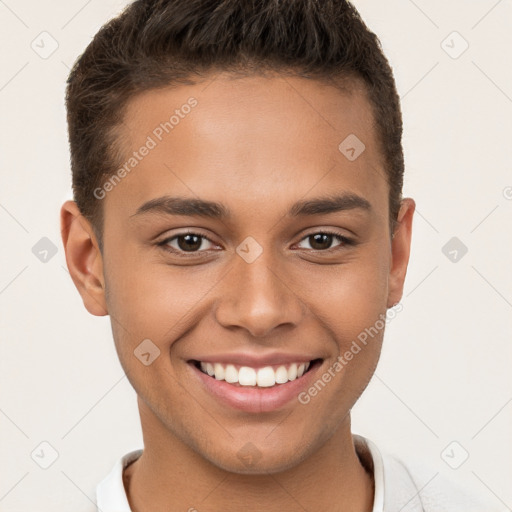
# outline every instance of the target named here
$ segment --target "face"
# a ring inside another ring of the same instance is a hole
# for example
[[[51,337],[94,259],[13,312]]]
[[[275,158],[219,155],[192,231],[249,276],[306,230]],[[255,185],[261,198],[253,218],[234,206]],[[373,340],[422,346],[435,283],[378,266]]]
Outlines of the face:
[[[147,92],[130,101],[120,133],[127,166],[117,181],[97,192],[104,208],[103,255],[92,245],[81,275],[72,273],[90,313],[111,315],[114,340],[121,363],[138,396],[147,421],[215,465],[236,472],[275,472],[295,465],[312,454],[349,423],[349,412],[374,372],[380,353],[385,311],[400,299],[408,259],[413,202],[405,199],[399,215],[399,228],[393,240],[389,228],[389,190],[376,138],[370,106],[363,89],[355,85],[351,94],[304,78],[265,77],[234,78],[220,73],[214,81]],[[362,342],[364,332],[373,326],[377,333]],[[259,464],[247,464],[246,453]],[[73,266],[72,250],[67,261]]]

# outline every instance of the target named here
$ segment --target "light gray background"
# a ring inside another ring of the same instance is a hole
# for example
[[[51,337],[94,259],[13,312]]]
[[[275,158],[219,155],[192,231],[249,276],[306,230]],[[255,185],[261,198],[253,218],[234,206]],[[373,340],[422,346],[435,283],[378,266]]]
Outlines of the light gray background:
[[[405,129],[406,180],[404,193],[417,201],[412,253],[401,313],[388,326],[383,354],[376,375],[353,412],[355,432],[368,436],[382,448],[409,459],[421,459],[431,466],[432,477],[443,473],[491,496],[506,510],[512,510],[512,376],[510,372],[512,320],[512,74],[510,55],[512,47],[512,2],[491,0],[370,0],[355,2],[368,26],[377,33],[393,66],[402,100]],[[128,2],[119,0],[79,0],[55,1],[0,0],[0,121],[0,219],[2,230],[0,272],[1,349],[0,360],[0,511],[94,511],[95,487],[121,455],[142,445],[135,396],[117,360],[108,318],[92,317],[86,311],[67,271],[57,222],[61,203],[71,196],[64,100],[65,81],[71,66],[99,28]],[[468,253],[453,263],[441,250],[455,236],[468,248]],[[31,250],[45,236],[56,246],[58,252],[43,263]],[[58,42],[58,49],[46,59],[39,54],[52,48],[45,30]],[[40,442],[47,441],[59,454],[48,470],[37,465],[51,462],[51,449]],[[455,59],[464,42],[454,31],[470,44],[468,49]],[[470,457],[457,469],[450,468],[463,460],[466,450]]]

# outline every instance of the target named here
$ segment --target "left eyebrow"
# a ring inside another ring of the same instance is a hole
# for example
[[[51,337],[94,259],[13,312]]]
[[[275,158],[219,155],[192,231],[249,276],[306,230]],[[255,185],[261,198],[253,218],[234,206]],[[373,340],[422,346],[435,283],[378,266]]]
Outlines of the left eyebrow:
[[[157,213],[170,215],[193,216],[206,217],[222,219],[233,218],[233,213],[222,203],[193,198],[163,196],[148,201],[139,207],[131,217],[148,213]],[[293,204],[287,214],[292,217],[309,216],[333,213],[341,211],[357,209],[369,212],[372,208],[368,200],[353,193],[344,193],[339,195],[316,198],[299,201]]]
[[[327,197],[317,198],[296,202],[291,208],[288,214],[295,217],[297,216],[327,214],[347,210],[360,209],[368,212],[372,210],[371,204],[364,198],[358,195],[351,193],[344,193],[344,194]]]

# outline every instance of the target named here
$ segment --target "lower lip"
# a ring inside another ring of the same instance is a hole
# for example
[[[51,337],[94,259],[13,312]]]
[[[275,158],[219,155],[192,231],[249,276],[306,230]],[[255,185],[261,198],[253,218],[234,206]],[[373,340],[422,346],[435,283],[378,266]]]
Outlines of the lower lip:
[[[274,411],[281,408],[295,398],[298,402],[298,395],[308,387],[321,363],[317,361],[310,368],[303,376],[283,384],[279,384],[272,387],[264,388],[265,387],[234,386],[222,380],[218,380],[209,376],[198,369],[193,363],[189,363],[190,367],[209,393],[215,397],[222,403],[236,409],[251,413],[261,413]]]

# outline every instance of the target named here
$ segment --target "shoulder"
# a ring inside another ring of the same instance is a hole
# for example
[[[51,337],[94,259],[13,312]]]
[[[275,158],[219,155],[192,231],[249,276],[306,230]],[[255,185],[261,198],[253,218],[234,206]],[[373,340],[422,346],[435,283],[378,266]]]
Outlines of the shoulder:
[[[501,512],[506,509],[500,506],[499,500],[490,493],[478,493],[473,489],[469,489],[441,473],[438,469],[422,464],[417,461],[406,461],[385,451],[381,450],[371,441],[365,439],[368,447],[371,452],[374,464],[375,478],[381,472],[384,512]]]

